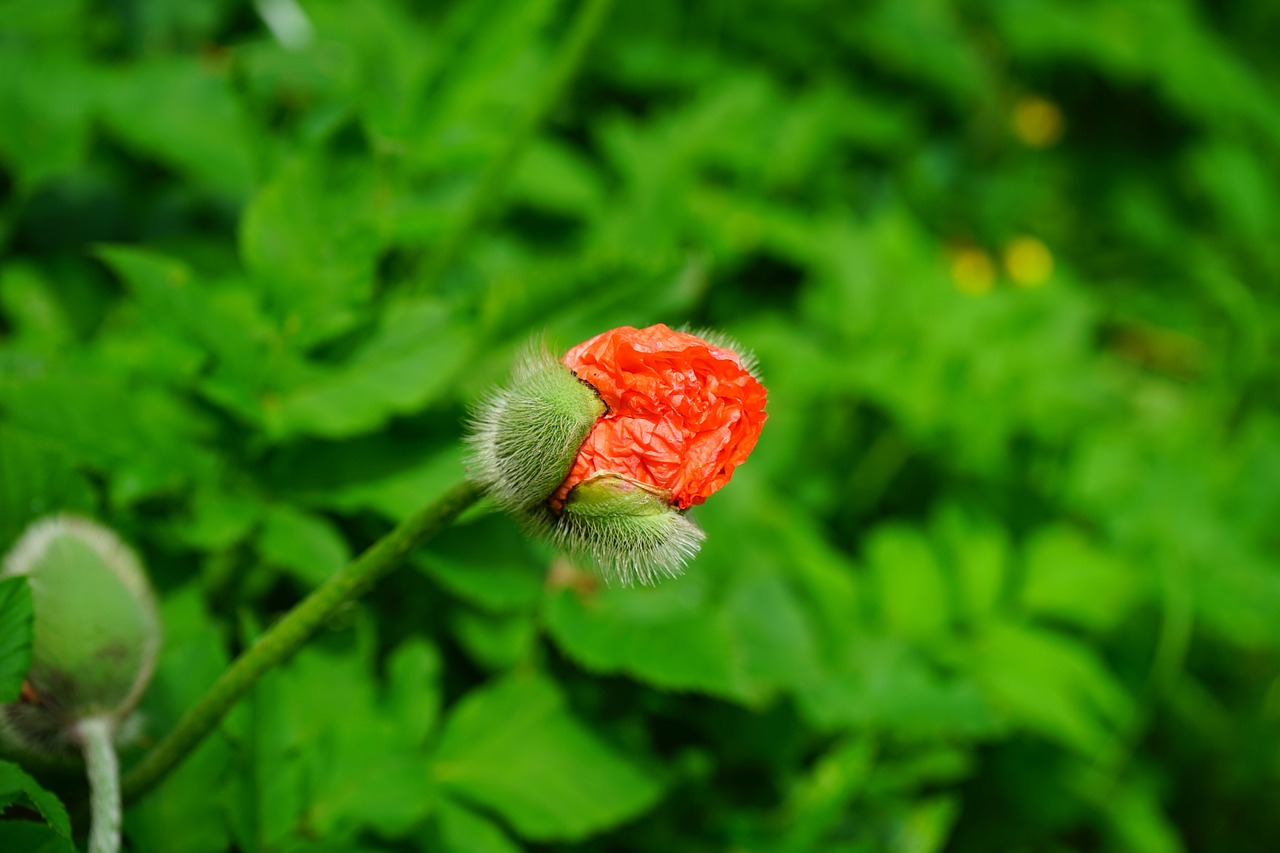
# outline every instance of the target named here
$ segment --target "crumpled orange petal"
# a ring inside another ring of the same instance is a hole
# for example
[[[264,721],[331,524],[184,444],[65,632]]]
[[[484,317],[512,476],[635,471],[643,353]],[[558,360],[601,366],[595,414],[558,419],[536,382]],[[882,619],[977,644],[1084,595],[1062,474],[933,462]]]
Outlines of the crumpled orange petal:
[[[570,349],[562,361],[598,392],[610,411],[595,424],[581,448],[569,475],[550,500],[552,506],[558,510],[569,490],[595,473],[614,472],[672,493],[672,502],[681,509],[700,503],[728,482],[736,466],[745,460],[755,445],[765,420],[766,392],[735,353],[661,324],[642,329],[623,327],[608,331]]]

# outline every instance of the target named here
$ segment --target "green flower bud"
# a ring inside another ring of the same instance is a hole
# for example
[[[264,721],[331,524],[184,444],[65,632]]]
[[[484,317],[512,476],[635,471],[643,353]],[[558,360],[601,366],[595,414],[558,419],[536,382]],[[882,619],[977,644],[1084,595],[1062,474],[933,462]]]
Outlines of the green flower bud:
[[[571,470],[578,449],[594,425],[608,411],[597,393],[588,385],[578,380],[573,371],[543,351],[532,351],[520,359],[508,385],[490,394],[473,412],[470,443],[472,476],[504,511],[526,512],[544,503]]]
[[[88,520],[65,515],[40,520],[28,528],[5,559],[0,577],[26,576],[32,593],[34,615],[33,660],[21,701],[0,709],[6,733],[20,744],[36,751],[58,752],[77,746],[76,725],[90,717],[111,721],[114,729],[135,708],[152,675],[159,649],[160,625],[152,593],[138,558],[112,531]]]
[[[599,568],[607,581],[617,581],[623,585],[654,583],[661,576],[674,577],[680,574],[685,564],[696,555],[705,534],[673,506],[670,492],[650,486],[612,472],[603,472],[579,483],[568,492],[559,516],[549,527],[552,536],[562,548],[579,559],[585,559]]]

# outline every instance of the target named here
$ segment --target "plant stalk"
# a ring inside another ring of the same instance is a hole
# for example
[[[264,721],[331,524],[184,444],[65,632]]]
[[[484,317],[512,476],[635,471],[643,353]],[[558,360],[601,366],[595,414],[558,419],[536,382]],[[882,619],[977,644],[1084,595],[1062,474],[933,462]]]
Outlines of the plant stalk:
[[[135,801],[173,770],[218,724],[224,715],[273,667],[288,659],[341,607],[359,598],[378,580],[394,568],[409,551],[439,533],[482,496],[479,487],[465,480],[436,502],[408,518],[340,570],[276,622],[233,662],[197,703],[186,712],[177,725],[125,776],[123,790],[125,801]]]
[[[119,767],[113,741],[116,721],[108,717],[92,717],[77,723],[76,730],[84,756],[90,792],[91,823],[88,848],[89,853],[118,853],[121,841],[122,806]]]

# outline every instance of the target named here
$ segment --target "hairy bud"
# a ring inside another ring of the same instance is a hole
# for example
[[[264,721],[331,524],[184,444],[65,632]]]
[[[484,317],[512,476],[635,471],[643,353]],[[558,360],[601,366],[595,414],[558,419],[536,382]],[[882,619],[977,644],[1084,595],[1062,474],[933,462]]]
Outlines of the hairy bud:
[[[559,363],[544,355],[524,359],[509,385],[487,398],[474,417],[472,438],[474,476],[502,508],[513,512],[572,554],[596,565],[610,579],[630,584],[676,575],[695,554],[704,535],[684,514],[726,484],[755,445],[766,417],[766,392],[754,374],[754,362],[731,349],[728,339],[676,331],[660,324],[644,329],[624,327],[608,331],[570,349]]]

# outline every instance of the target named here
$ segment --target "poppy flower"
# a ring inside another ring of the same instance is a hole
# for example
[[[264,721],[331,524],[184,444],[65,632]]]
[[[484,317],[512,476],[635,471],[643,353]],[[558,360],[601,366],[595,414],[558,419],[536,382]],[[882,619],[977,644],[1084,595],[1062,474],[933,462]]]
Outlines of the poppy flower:
[[[670,493],[670,502],[681,510],[699,504],[729,481],[735,468],[745,460],[755,446],[765,420],[766,391],[737,353],[693,335],[660,324],[643,329],[624,327],[605,332],[569,350],[562,360],[580,379],[594,388],[609,411],[598,420],[577,453],[572,470],[551,498],[552,509],[559,509],[570,489],[599,472],[611,472]]]
[[[753,374],[753,364],[713,333],[700,336],[658,325],[642,329],[624,327],[611,330],[571,348],[559,362],[537,351],[521,359],[510,383],[486,398],[472,416],[472,474],[500,506],[516,514],[530,527],[623,583],[652,582],[658,575],[675,575],[696,552],[704,535],[684,514],[723,486],[753,449],[765,420],[766,391]]]

